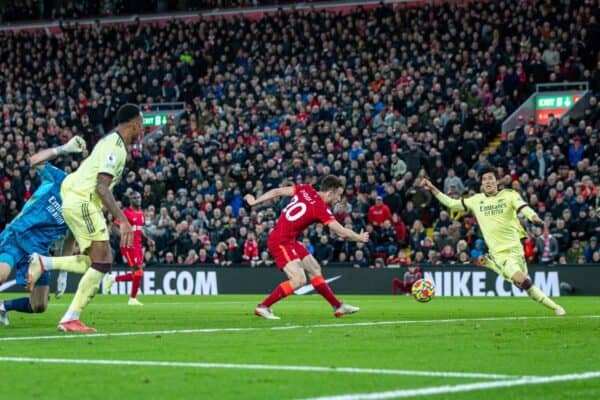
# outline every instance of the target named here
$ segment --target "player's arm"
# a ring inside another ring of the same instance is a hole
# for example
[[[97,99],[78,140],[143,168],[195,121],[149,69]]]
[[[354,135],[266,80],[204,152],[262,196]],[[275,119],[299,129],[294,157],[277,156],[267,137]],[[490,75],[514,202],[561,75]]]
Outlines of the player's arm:
[[[38,152],[31,156],[30,161],[31,166],[38,168],[42,168],[45,162],[52,160],[64,154],[79,153],[83,152],[86,148],[86,143],[82,138],[78,136],[74,136],[66,144],[52,148],[42,150]]]
[[[543,225],[543,221],[531,207],[526,203],[518,192],[514,191],[512,198],[513,205],[517,213],[520,213],[527,218],[527,220],[538,225]]]
[[[97,177],[96,192],[100,198],[104,206],[114,217],[120,221],[121,247],[131,247],[133,236],[133,230],[131,225],[117,204],[110,188],[110,184],[113,177],[106,173],[100,173]]]
[[[250,194],[244,196],[244,200],[252,207],[267,201],[281,197],[285,196],[286,197],[290,197],[294,195],[294,186],[287,186],[285,187],[281,187],[270,190],[263,194],[257,198]]]
[[[350,241],[367,243],[369,240],[369,233],[362,230],[359,234],[350,229],[346,228],[340,224],[337,220],[333,220],[329,223],[327,225],[331,231],[341,238],[345,240],[350,240]]]
[[[442,204],[448,208],[453,211],[467,211],[467,207],[463,199],[453,199],[443,193],[436,187],[427,179],[423,179],[422,184],[423,188],[431,192]]]

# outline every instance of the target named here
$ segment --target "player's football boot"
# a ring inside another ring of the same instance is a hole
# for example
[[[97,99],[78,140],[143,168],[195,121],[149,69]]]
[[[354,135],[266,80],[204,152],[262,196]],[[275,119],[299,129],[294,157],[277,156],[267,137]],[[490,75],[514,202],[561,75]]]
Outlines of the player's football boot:
[[[36,253],[32,253],[29,259],[29,266],[27,276],[27,282],[26,287],[29,292],[31,292],[35,284],[38,280],[42,274],[42,273],[46,271],[42,263],[40,255]]]
[[[137,298],[130,298],[128,301],[128,305],[131,306],[143,306],[144,304],[140,302]]]
[[[66,290],[68,273],[65,271],[61,271],[57,279],[57,290],[55,294],[55,299],[60,299],[64,294]]]
[[[0,324],[7,326],[9,325],[9,321],[8,314],[3,308],[1,309],[0,310]]]
[[[558,316],[563,316],[567,314],[563,307],[562,309],[560,306],[554,310],[555,315]]]
[[[92,333],[96,332],[96,328],[89,327],[84,324],[78,320],[73,320],[69,321],[63,322],[58,325],[58,331],[68,332],[87,333]]]
[[[352,314],[357,312],[361,309],[348,304],[342,303],[339,307],[334,310],[334,316],[336,317],[340,317],[346,314]]]
[[[105,273],[103,284],[103,293],[106,294],[110,294],[111,289],[114,282],[113,276],[111,273],[107,273],[106,275]]]
[[[262,317],[266,319],[274,320],[278,320],[281,318],[275,315],[274,315],[270,308],[268,307],[260,306],[260,305],[255,308],[255,315]]]

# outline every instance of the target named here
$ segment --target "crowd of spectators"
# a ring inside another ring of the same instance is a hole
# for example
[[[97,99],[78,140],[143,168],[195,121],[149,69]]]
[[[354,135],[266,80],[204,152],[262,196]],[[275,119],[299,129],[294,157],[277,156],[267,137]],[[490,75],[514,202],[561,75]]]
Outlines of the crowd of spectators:
[[[13,0],[11,1],[0,2],[0,22],[10,22],[44,20],[65,20],[106,16],[134,15],[150,13],[158,13],[192,11],[215,9],[245,8],[272,5],[279,5],[295,3],[300,0],[168,0],[47,0]]]
[[[342,224],[371,232],[372,241],[367,245],[342,242],[318,223],[307,231],[303,240],[323,264],[343,262],[358,267],[408,263],[476,263],[485,252],[475,220],[469,215],[449,215],[419,184],[425,175],[451,196],[467,195],[479,191],[478,170],[490,163],[498,168],[503,185],[518,190],[547,223],[542,232],[531,230],[524,246],[531,262],[596,262],[600,260],[597,186],[600,149],[598,142],[600,81],[598,8],[589,0],[554,1],[472,3],[462,6],[421,7],[397,10],[384,5],[370,12],[359,8],[348,16],[324,11],[280,13],[255,21],[241,19],[170,23],[164,27],[145,25],[64,28],[60,38],[43,34],[3,34],[0,52],[0,184],[0,225],[10,222],[40,182],[26,162],[31,153],[66,141],[73,135],[83,135],[90,149],[101,135],[113,127],[116,108],[126,102],[142,103],[146,109],[159,102],[183,101],[188,110],[177,124],[169,122],[161,132],[130,152],[126,173],[114,192],[123,202],[131,189],[142,193],[147,232],[157,244],[146,251],[146,262],[271,265],[265,240],[286,200],[253,210],[243,204],[244,193],[259,194],[276,186],[300,183],[317,184],[320,176],[330,173],[346,177],[345,197],[333,212]],[[500,132],[500,122],[534,91],[535,82],[588,81],[593,93],[582,119],[553,119],[547,127],[524,120],[517,129],[502,135],[502,144],[486,153],[482,151]],[[68,160],[60,165],[69,171],[77,167],[77,160]]]

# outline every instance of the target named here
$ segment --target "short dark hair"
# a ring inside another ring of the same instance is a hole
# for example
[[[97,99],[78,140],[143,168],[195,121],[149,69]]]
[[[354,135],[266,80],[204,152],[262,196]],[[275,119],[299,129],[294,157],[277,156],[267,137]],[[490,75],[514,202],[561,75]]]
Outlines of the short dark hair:
[[[140,110],[138,106],[134,104],[128,103],[123,105],[118,109],[117,114],[117,120],[118,124],[123,124],[129,122],[135,118],[140,116]]]
[[[323,192],[339,188],[344,188],[344,185],[342,180],[336,176],[332,175],[326,175],[321,181],[320,190]]]
[[[484,167],[480,170],[479,171],[478,175],[480,179],[486,174],[488,173],[492,173],[497,179],[497,171],[495,167],[489,165]]]

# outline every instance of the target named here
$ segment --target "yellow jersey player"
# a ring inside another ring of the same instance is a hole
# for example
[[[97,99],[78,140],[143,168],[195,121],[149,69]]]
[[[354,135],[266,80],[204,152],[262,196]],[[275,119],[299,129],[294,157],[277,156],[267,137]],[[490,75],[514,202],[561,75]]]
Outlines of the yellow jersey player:
[[[34,253],[30,260],[28,275],[28,286],[30,290],[44,271],[59,270],[84,273],[79,283],[77,291],[69,308],[60,322],[58,329],[67,332],[95,332],[94,328],[88,327],[79,321],[80,314],[95,294],[105,273],[110,271],[113,258],[109,242],[109,233],[102,209],[103,205],[115,218],[120,219],[121,247],[130,247],[133,236],[133,229],[112,195],[112,189],[121,178],[127,157],[127,146],[138,140],[142,133],[142,116],[138,107],[132,104],[125,104],[118,109],[117,116],[118,125],[115,130],[105,136],[98,142],[89,156],[84,160],[76,171],[66,177],[61,187],[63,217],[78,244],[81,252],[87,256],[76,260],[72,257],[45,257]]]
[[[540,290],[534,286],[529,276],[522,246],[520,240],[522,236],[523,229],[517,215],[521,213],[530,221],[537,224],[544,223],[536,212],[527,205],[518,192],[510,189],[498,190],[498,185],[495,168],[487,167],[480,172],[481,186],[482,193],[463,199],[453,199],[444,194],[428,180],[423,180],[423,187],[432,192],[442,204],[454,211],[469,211],[476,217],[485,242],[489,250],[489,254],[485,260],[485,265],[518,287],[526,291],[531,298],[553,310],[556,315],[561,316],[566,314],[565,310],[549,298]]]

